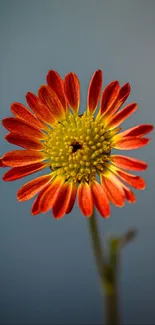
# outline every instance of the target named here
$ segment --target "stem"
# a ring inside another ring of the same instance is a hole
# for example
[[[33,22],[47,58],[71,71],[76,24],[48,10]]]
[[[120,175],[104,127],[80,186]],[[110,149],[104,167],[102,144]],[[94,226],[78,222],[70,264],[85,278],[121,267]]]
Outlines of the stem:
[[[117,296],[117,291],[115,288],[114,291],[109,294],[107,292],[105,296],[106,306],[106,317],[107,319],[106,324],[109,325],[119,325],[120,323],[118,311]]]
[[[106,313],[107,320],[107,324],[110,325],[120,325],[120,315],[118,305],[118,281],[119,267],[120,265],[119,261],[120,257],[120,251],[119,240],[117,239],[112,239],[109,243],[109,258],[110,258],[111,282],[110,280],[111,288],[109,285],[110,290],[106,290],[105,295],[106,306],[107,315]]]
[[[101,280],[102,286],[102,288],[104,288],[105,299],[106,305],[106,324],[109,325],[116,325],[120,324],[119,319],[117,301],[117,278],[116,274],[117,268],[117,262],[113,264],[109,262],[110,263],[106,263],[104,253],[102,249],[102,245],[100,239],[95,216],[94,211],[92,215],[88,220],[89,220],[89,225],[92,243],[93,248],[96,261],[96,263]],[[117,252],[113,250],[112,253],[115,254],[115,260],[117,260]]]
[[[93,248],[96,261],[96,263],[98,270],[99,273],[102,281],[103,277],[103,258],[102,247],[99,235],[99,233],[97,228],[97,224],[94,211],[93,212],[92,216],[87,220],[89,220],[89,224],[90,232],[92,243]]]

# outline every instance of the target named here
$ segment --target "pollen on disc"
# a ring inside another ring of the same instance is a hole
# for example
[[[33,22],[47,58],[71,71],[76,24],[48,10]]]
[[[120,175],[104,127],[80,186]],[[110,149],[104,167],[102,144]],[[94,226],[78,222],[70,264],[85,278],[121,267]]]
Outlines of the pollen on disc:
[[[68,116],[65,121],[61,121],[61,123],[57,123],[54,128],[50,130],[44,143],[44,151],[49,159],[50,161],[50,168],[58,175],[64,176],[66,180],[73,179],[73,181],[78,182],[86,181],[89,182],[95,179],[97,174],[104,170],[106,164],[108,163],[111,150],[110,135],[106,131],[104,127],[103,122],[95,120],[95,117],[89,116],[85,113],[81,116],[74,116],[70,112]]]

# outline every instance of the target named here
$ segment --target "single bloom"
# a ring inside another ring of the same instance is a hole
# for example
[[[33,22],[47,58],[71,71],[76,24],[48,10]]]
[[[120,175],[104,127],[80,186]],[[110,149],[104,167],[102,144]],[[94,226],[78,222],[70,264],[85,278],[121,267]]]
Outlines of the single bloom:
[[[112,149],[132,150],[142,147],[151,141],[144,136],[153,130],[153,126],[146,124],[138,125],[124,131],[121,130],[121,125],[137,108],[137,104],[133,103],[121,108],[130,93],[130,86],[127,82],[121,87],[118,81],[113,81],[102,91],[102,70],[97,70],[92,76],[88,90],[86,110],[83,114],[79,114],[80,98],[80,81],[74,72],[68,73],[63,80],[56,71],[50,70],[47,75],[47,84],[40,86],[37,96],[29,91],[26,95],[26,100],[29,108],[20,103],[16,102],[11,105],[11,111],[14,117],[9,117],[2,120],[2,124],[9,132],[5,137],[8,142],[25,149],[15,150],[5,153],[0,159],[0,167],[12,167],[3,176],[3,181],[13,181],[34,173],[41,170],[46,169],[45,173],[22,186],[16,194],[19,201],[29,200],[36,195],[32,208],[33,215],[46,212],[52,209],[54,218],[60,218],[71,212],[77,196],[79,208],[86,217],[92,216],[93,208],[96,207],[100,214],[105,218],[110,215],[110,202],[119,207],[124,206],[125,200],[133,204],[137,198],[128,186],[141,190],[145,189],[145,181],[140,177],[127,171],[141,171],[147,168],[146,162],[122,155],[112,154]]]

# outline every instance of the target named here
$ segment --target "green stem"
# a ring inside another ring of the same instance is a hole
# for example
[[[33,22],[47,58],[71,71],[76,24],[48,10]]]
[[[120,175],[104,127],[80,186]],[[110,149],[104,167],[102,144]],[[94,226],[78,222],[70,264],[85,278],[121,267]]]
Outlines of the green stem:
[[[120,323],[119,315],[118,310],[117,291],[118,290],[114,289],[113,292],[109,293],[110,294],[106,293],[105,295],[106,309],[106,317],[107,319],[106,324],[109,325],[119,325]]]
[[[90,234],[91,236],[92,244],[94,252],[95,260],[96,258],[96,263],[101,279],[103,278],[103,260],[102,245],[100,240],[99,233],[97,228],[97,224],[94,211],[93,212],[92,216],[88,219],[89,221]]]
[[[94,212],[93,212],[92,216],[88,219],[89,221],[89,226],[92,243],[94,253],[98,270],[101,280],[102,287],[104,290],[106,309],[106,324],[109,325],[116,325],[120,324],[119,319],[118,311],[117,290],[117,279],[116,270],[117,272],[116,264],[113,265],[105,260],[104,252],[103,252],[98,229],[96,220]],[[117,258],[117,254],[116,253],[115,258]],[[114,250],[113,253],[114,255]]]

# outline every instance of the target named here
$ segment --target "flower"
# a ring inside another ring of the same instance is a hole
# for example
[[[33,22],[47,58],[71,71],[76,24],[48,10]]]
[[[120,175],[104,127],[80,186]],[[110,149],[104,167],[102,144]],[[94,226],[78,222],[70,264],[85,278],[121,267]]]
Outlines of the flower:
[[[26,95],[26,100],[31,111],[23,105],[17,102],[11,104],[11,110],[14,116],[3,119],[2,124],[10,133],[5,136],[6,140],[11,143],[24,148],[24,150],[14,150],[3,155],[0,160],[0,167],[13,167],[3,175],[3,181],[13,181],[44,169],[48,167],[49,171],[22,186],[17,193],[18,201],[24,201],[32,198],[38,193],[32,207],[32,215],[44,213],[52,209],[55,218],[60,218],[71,212],[77,195],[79,207],[83,214],[88,217],[92,215],[94,205],[103,217],[108,217],[110,213],[110,202],[119,207],[123,207],[125,199],[133,204],[136,200],[134,194],[126,183],[137,189],[141,190],[145,188],[145,182],[141,177],[127,172],[125,170],[141,171],[147,169],[147,163],[143,161],[121,155],[112,154],[112,148],[127,150],[139,148],[149,143],[149,138],[142,137],[153,130],[153,126],[146,124],[136,126],[125,131],[121,131],[120,125],[132,114],[137,110],[137,103],[132,103],[119,110],[131,92],[129,82],[120,87],[118,80],[111,82],[103,91],[100,99],[102,84],[102,70],[97,70],[93,75],[89,85],[86,110],[83,114],[78,115],[80,103],[80,83],[75,73],[68,73],[63,80],[56,71],[50,70],[47,75],[47,84],[41,86],[37,96],[29,91]],[[99,111],[96,111],[99,102]]]

